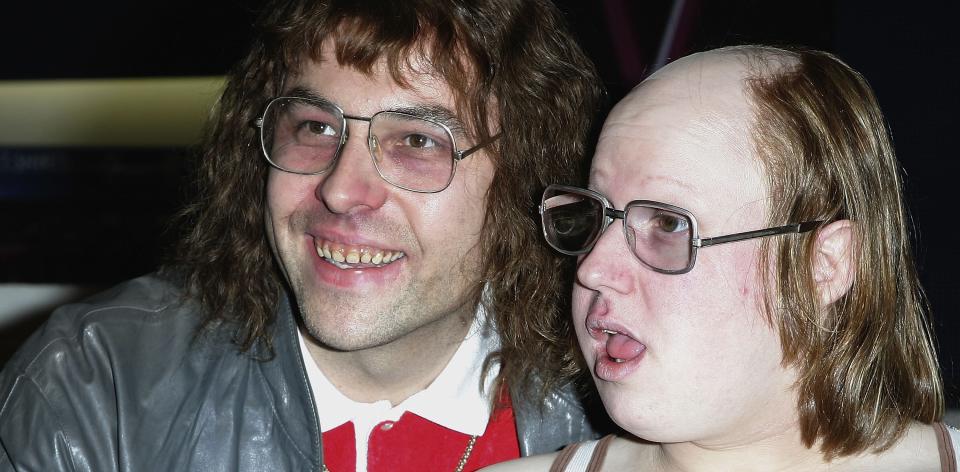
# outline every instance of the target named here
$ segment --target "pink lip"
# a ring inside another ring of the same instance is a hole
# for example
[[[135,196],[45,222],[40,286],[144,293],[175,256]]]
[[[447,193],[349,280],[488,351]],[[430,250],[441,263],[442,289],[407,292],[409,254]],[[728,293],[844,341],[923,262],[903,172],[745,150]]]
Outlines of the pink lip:
[[[608,302],[598,295],[593,301],[585,321],[585,326],[588,334],[593,340],[591,347],[595,356],[593,372],[597,378],[605,381],[614,382],[622,380],[637,370],[646,354],[646,344],[641,342],[645,348],[634,358],[620,362],[614,361],[607,351],[607,342],[608,334],[604,330],[614,331],[630,337],[640,342],[638,337],[627,327],[610,316],[610,307]]]
[[[595,349],[596,359],[593,368],[595,376],[603,381],[614,382],[622,380],[634,372],[639,368],[641,361],[645,358],[646,350],[645,350],[632,359],[621,362],[615,362],[607,353],[603,344],[598,344]]]

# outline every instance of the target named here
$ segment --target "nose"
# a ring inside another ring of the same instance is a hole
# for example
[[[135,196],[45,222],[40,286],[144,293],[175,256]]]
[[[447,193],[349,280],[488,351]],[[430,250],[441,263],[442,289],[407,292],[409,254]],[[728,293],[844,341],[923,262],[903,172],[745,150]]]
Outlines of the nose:
[[[345,214],[376,209],[382,206],[388,193],[387,184],[378,174],[367,147],[365,130],[359,124],[354,125],[364,132],[349,137],[340,151],[340,155],[333,168],[327,171],[316,190],[317,196],[332,213]]]
[[[583,287],[596,291],[603,289],[613,290],[625,294],[634,290],[637,278],[636,270],[642,270],[639,262],[626,244],[622,230],[622,219],[608,226],[589,253],[582,257],[578,264],[576,275],[577,281]]]

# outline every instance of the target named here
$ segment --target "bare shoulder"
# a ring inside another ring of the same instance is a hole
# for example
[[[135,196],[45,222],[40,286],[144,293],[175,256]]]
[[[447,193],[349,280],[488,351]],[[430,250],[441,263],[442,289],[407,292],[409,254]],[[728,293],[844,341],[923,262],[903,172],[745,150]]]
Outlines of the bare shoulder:
[[[637,438],[631,437],[617,436],[609,446],[602,470],[607,471],[640,470],[646,470],[654,464],[658,449],[657,444],[645,441]]]
[[[603,465],[602,470],[607,471],[635,470],[637,466],[649,463],[655,455],[656,445],[638,439],[623,437],[615,437],[609,445]],[[554,453],[532,456],[490,466],[480,470],[486,472],[539,471],[548,471],[559,454],[559,452]]]
[[[559,452],[554,453],[535,455],[493,465],[480,469],[480,471],[487,472],[535,471],[548,471],[557,456]]]

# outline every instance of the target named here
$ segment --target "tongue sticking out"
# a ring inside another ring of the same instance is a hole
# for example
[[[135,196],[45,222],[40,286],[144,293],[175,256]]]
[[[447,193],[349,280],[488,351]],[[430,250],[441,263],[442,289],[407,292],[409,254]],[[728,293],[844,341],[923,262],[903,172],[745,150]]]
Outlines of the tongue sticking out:
[[[628,336],[618,333],[616,334],[611,334],[608,339],[606,345],[607,354],[612,358],[620,362],[630,360],[635,358],[642,353],[645,348],[643,344]]]

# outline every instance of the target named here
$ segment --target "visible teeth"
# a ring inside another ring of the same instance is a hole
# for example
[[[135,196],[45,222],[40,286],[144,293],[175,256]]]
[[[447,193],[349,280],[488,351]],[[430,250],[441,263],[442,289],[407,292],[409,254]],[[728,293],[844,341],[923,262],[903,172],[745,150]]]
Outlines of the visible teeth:
[[[360,254],[354,251],[350,251],[347,255],[346,258],[346,262],[351,264],[355,264],[360,262]]]
[[[612,330],[606,329],[601,330],[608,335],[613,335],[617,334],[617,332]]]
[[[610,358],[616,363],[620,363],[624,362],[624,359],[616,358]]]
[[[406,255],[401,251],[386,251],[376,248],[357,246],[342,246],[338,243],[333,243],[329,241],[319,240],[316,243],[316,249],[318,254],[329,262],[340,268],[347,269],[353,268],[354,264],[363,264],[384,265],[396,261]]]

